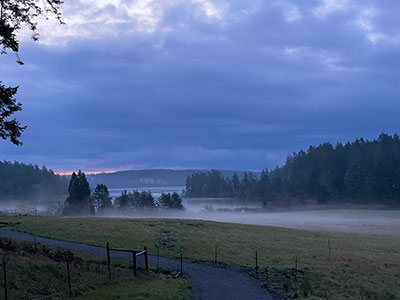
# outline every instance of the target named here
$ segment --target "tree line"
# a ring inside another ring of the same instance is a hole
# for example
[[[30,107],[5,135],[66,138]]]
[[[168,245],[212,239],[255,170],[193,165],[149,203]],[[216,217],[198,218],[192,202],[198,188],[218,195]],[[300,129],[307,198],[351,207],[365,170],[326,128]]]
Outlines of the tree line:
[[[285,164],[272,170],[264,169],[259,177],[247,172],[240,180],[236,173],[230,178],[225,178],[216,170],[193,174],[187,177],[185,192],[185,196],[192,197],[232,197],[249,200],[261,201],[265,204],[272,203],[296,203],[315,202],[320,204],[339,203],[376,204],[400,205],[400,139],[397,134],[391,135],[382,133],[377,139],[371,140],[357,139],[346,144],[338,143],[334,146],[330,143],[325,143],[288,155]]]
[[[4,162],[0,162],[0,201],[3,202],[21,201],[40,202],[45,202],[50,201],[61,196],[65,196],[67,192],[68,181],[65,177],[57,176],[53,171],[48,169],[44,166],[40,167],[37,165],[29,165],[17,162],[2,161]]]
[[[106,212],[112,212],[116,210],[121,211],[132,211],[144,209],[160,208],[179,209],[183,209],[182,200],[181,196],[177,193],[162,193],[158,199],[155,199],[150,191],[144,191],[140,192],[136,190],[132,192],[123,191],[120,196],[117,197],[113,203],[106,185],[102,184],[98,184],[93,190],[91,190],[85,174],[81,170],[77,173],[73,173],[70,180],[68,190],[68,196],[64,204],[63,215],[89,215],[100,214]]]

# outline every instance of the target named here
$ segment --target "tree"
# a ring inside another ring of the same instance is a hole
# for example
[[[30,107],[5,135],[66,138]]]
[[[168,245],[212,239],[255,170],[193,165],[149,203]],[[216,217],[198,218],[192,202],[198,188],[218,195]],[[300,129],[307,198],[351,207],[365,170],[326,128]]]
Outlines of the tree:
[[[42,1],[32,0],[0,0],[0,54],[7,54],[7,50],[11,50],[16,56],[18,64],[22,65],[23,63],[19,57],[19,42],[17,38],[17,33],[23,24],[25,25],[32,31],[32,40],[37,41],[39,37],[36,20],[37,17],[43,17],[47,20],[49,15],[54,15],[62,24],[60,7],[63,2],[60,0],[46,0]],[[18,139],[27,126],[23,126],[15,119],[9,120],[9,116],[22,109],[22,103],[17,103],[14,97],[17,93],[18,87],[6,87],[0,82],[0,138],[5,139],[9,138],[12,143],[16,145],[23,145]]]
[[[158,200],[158,202],[161,207],[168,208],[179,209],[183,209],[182,200],[182,199],[178,193],[175,192],[171,194],[169,193],[162,193]]]
[[[153,197],[150,191],[144,191],[140,192],[136,190],[136,191],[132,192],[128,192],[124,190],[121,195],[115,199],[115,203],[120,210],[128,209],[149,208],[155,207],[155,202]]]
[[[240,180],[236,172],[235,172],[232,177],[232,180],[231,180],[234,193],[235,193],[235,196],[238,196],[240,192]]]
[[[19,42],[16,34],[23,24],[25,25],[31,30],[32,34],[31,36],[34,41],[38,41],[39,37],[37,30],[37,24],[36,19],[39,17],[43,17],[47,20],[49,15],[54,15],[57,20],[62,24],[60,8],[63,2],[60,0],[45,0],[41,1],[33,0],[0,0],[0,46],[2,46],[2,54],[6,54],[8,49],[14,52],[17,57],[17,63],[23,64],[18,55],[19,49]]]
[[[182,200],[181,196],[178,193],[174,192],[173,192],[171,196],[172,204],[172,208],[179,209],[183,209]]]
[[[22,104],[16,101],[14,97],[17,93],[18,87],[6,87],[0,82],[0,137],[5,140],[5,139],[9,138],[12,143],[16,145],[23,145],[18,139],[21,135],[24,130],[25,130],[26,126],[22,126],[16,119],[9,119],[12,114],[21,110]]]
[[[68,190],[68,180],[63,176],[55,175],[53,171],[48,169],[44,166],[40,168],[38,165],[27,165],[22,163],[4,161],[0,163],[0,202],[6,202],[10,200],[14,202],[21,201],[26,201],[30,203],[48,202],[52,202],[65,196]]]
[[[69,195],[65,202],[63,213],[65,215],[82,215],[93,214],[94,210],[91,197],[90,196],[91,192],[90,189],[89,184],[84,173],[80,169],[77,175],[74,171],[71,177],[69,185],[68,190]]]
[[[158,204],[162,207],[170,207],[172,205],[171,200],[171,194],[169,193],[162,193],[158,199]]]
[[[155,202],[151,192],[149,191],[143,191],[139,193],[139,198],[135,197],[134,206],[136,208],[150,208],[155,207]]]
[[[93,195],[93,203],[96,211],[98,212],[103,210],[112,206],[112,199],[110,196],[107,186],[103,184],[98,184],[94,190]]]
[[[115,199],[115,204],[119,209],[124,210],[130,208],[133,196],[131,193],[129,193],[125,190],[121,193],[122,194]]]

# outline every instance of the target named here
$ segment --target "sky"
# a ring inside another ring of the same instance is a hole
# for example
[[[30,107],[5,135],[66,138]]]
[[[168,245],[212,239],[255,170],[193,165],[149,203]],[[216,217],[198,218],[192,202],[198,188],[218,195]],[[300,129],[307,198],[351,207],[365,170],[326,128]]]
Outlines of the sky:
[[[392,134],[399,131],[400,117],[400,2],[396,0],[286,0],[153,0],[66,0],[62,8],[65,25],[58,25],[55,20],[39,20],[40,42],[32,42],[26,29],[20,31],[20,56],[26,65],[18,66],[12,53],[0,56],[0,81],[9,86],[20,85],[17,99],[23,103],[23,110],[14,116],[29,128],[22,136],[23,146],[18,147],[0,139],[0,159],[45,165],[58,172],[68,172],[80,169],[90,172],[151,168],[207,168],[246,170],[260,170],[282,164],[289,153],[328,141],[332,143],[351,141],[359,137],[374,139],[382,132]]]

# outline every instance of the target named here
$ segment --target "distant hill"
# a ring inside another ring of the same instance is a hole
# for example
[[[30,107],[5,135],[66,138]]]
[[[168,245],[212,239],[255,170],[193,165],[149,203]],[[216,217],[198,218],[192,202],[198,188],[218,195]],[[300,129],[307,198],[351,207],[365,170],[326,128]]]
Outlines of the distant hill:
[[[206,172],[209,170],[182,170],[160,169],[145,169],[141,170],[120,171],[113,173],[103,173],[94,175],[87,175],[88,182],[93,187],[101,183],[107,185],[108,188],[129,188],[152,187],[182,186],[185,186],[187,176],[199,172]],[[241,171],[221,170],[222,176],[231,178],[235,171],[241,179],[246,171]],[[260,172],[252,172],[257,176],[259,176]]]
[[[44,166],[40,167],[36,165],[29,165],[17,162],[0,161],[0,203],[14,203],[24,201],[28,201],[32,203],[39,203],[50,202],[55,200],[64,199],[67,194],[68,184],[67,178],[55,175],[53,171],[48,169]]]

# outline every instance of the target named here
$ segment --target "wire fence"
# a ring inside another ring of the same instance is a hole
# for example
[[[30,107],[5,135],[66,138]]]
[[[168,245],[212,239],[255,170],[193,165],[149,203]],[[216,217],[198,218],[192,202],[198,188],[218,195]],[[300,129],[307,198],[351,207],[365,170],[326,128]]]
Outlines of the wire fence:
[[[142,250],[118,249],[106,247],[108,259],[84,259],[75,255],[71,251],[59,248],[52,249],[41,244],[37,243],[35,238],[33,243],[25,242],[18,242],[8,239],[0,239],[0,278],[2,290],[0,292],[0,299],[11,300],[18,300],[22,299],[37,300],[41,299],[46,300],[77,297],[89,291],[94,290],[105,285],[126,281],[137,275],[138,265],[136,261],[136,256],[144,256],[145,260],[144,271],[148,272],[148,264],[147,249]],[[120,251],[125,250],[130,251],[133,255],[135,262],[132,266],[127,266],[123,261],[115,260],[111,264],[110,251]]]

